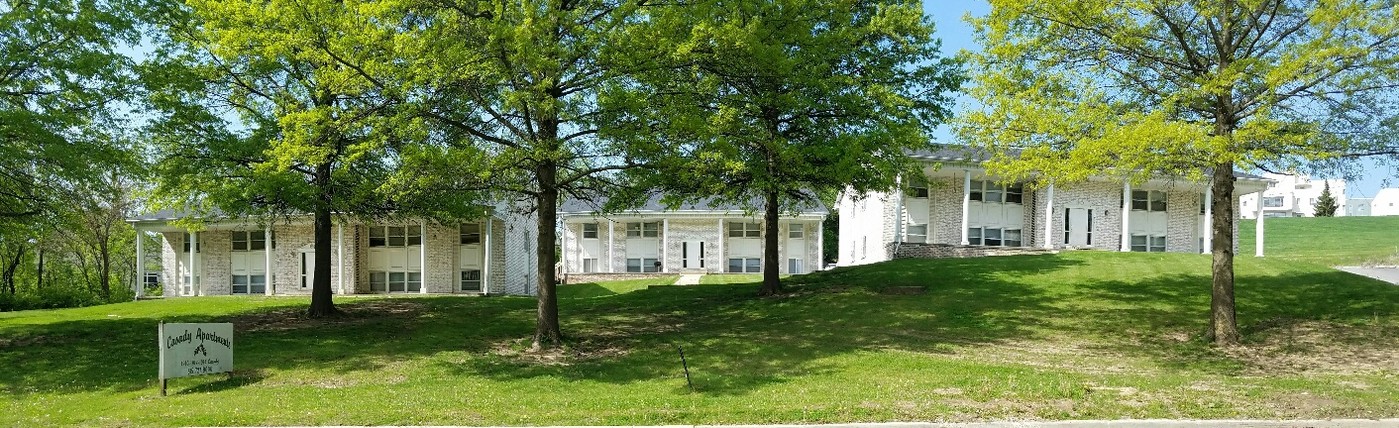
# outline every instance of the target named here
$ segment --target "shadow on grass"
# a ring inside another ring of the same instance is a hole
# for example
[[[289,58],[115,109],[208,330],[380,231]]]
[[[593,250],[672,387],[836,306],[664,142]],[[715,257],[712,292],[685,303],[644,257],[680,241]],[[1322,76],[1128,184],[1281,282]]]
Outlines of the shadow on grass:
[[[184,322],[234,322],[237,368],[255,376],[213,381],[191,388],[190,392],[219,391],[257,384],[267,370],[311,369],[345,373],[374,371],[395,360],[420,359],[449,374],[500,380],[548,378],[621,384],[659,380],[673,383],[676,394],[686,391],[675,346],[684,346],[699,393],[732,396],[796,378],[837,371],[830,357],[865,351],[891,349],[922,353],[946,353],[962,347],[1025,339],[1054,340],[1056,335],[1101,337],[1094,345],[1152,358],[1166,365],[1228,373],[1238,372],[1238,364],[1189,339],[1207,321],[1209,278],[1204,274],[1111,272],[1116,263],[1136,255],[1017,256],[946,260],[900,260],[867,267],[845,268],[786,279],[791,292],[775,298],[755,298],[756,283],[644,289],[621,293],[600,284],[579,284],[559,305],[570,347],[546,363],[514,350],[533,328],[535,300],[524,297],[426,297],[353,300],[341,305],[350,315],[329,322],[300,319],[300,305],[166,320]],[[132,391],[155,386],[155,317],[53,322],[0,338],[0,381],[9,394],[80,391]],[[1284,317],[1360,323],[1370,317],[1393,317],[1399,294],[1393,287],[1339,272],[1283,271],[1264,274],[1241,273],[1238,287],[1239,319],[1246,332],[1257,333]],[[884,295],[885,287],[926,286],[926,294]],[[1160,336],[1185,332],[1187,341],[1170,341]],[[450,351],[453,358],[433,358]]]

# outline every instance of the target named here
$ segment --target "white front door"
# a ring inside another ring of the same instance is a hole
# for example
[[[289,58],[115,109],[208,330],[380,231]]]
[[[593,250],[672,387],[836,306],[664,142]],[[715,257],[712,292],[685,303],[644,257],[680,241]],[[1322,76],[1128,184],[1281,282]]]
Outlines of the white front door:
[[[693,269],[705,268],[705,242],[701,241],[684,241],[682,244],[682,268]]]
[[[1065,208],[1065,222],[1066,226],[1065,235],[1065,242],[1067,247],[1084,247],[1092,245],[1092,232],[1093,210],[1084,208]]]

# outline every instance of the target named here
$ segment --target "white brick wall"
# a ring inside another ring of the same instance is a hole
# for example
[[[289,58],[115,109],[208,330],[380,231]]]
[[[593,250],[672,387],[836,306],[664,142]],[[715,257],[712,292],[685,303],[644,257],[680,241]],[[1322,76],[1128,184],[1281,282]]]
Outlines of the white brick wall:
[[[605,264],[599,267],[602,273],[613,272],[625,273],[626,246],[625,225],[629,222],[656,222],[669,225],[662,226],[659,235],[664,244],[663,261],[664,272],[701,271],[698,267],[683,268],[683,243],[689,241],[701,241],[706,244],[703,271],[713,273],[724,272],[727,268],[727,259],[732,247],[727,233],[730,222],[746,222],[761,223],[762,219],[755,217],[673,217],[664,223],[659,216],[617,218],[612,236],[612,271]],[[784,220],[779,223],[781,230],[779,237],[779,272],[787,273],[786,259],[792,256],[802,257],[809,272],[819,265],[820,251],[816,236],[820,229],[815,222],[809,220]],[[578,273],[582,271],[581,259],[578,255],[582,223],[599,222],[599,249],[605,262],[608,249],[608,222],[606,218],[579,217],[566,220],[563,227],[563,249],[567,256],[566,266],[569,272]],[[786,250],[788,231],[794,221],[800,222],[806,231],[806,251],[788,254]],[[724,251],[719,251],[721,243]]]

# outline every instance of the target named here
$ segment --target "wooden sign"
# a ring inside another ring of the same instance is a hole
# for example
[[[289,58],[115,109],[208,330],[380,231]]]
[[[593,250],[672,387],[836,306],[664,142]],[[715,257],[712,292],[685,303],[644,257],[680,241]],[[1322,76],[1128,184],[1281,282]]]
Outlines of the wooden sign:
[[[166,395],[166,386],[169,378],[212,374],[227,373],[231,374],[233,370],[233,325],[229,323],[161,323],[158,328],[159,348],[159,374],[162,396]]]

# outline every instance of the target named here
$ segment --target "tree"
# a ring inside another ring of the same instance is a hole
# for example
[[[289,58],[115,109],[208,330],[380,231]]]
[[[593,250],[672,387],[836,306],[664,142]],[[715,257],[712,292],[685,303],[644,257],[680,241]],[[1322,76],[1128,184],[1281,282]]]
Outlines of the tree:
[[[915,172],[907,152],[930,147],[929,132],[950,117],[951,94],[962,82],[958,63],[940,56],[931,21],[922,16],[921,2],[900,0],[868,1],[830,0],[705,0],[657,10],[648,31],[631,38],[639,43],[630,49],[664,63],[635,75],[640,90],[611,95],[603,101],[622,106],[614,111],[633,113],[618,119],[617,138],[636,138],[664,142],[648,161],[657,166],[637,180],[667,191],[670,203],[709,198],[763,211],[765,243],[761,295],[780,294],[778,250],[779,219],[782,212],[823,205],[820,198],[848,189],[858,192],[893,188],[898,174]]]
[[[376,71],[388,76],[392,62],[382,61],[393,34],[376,25],[373,4],[322,0],[295,1],[191,0],[187,6],[171,4],[163,24],[169,37],[144,71],[160,115],[152,126],[159,160],[154,169],[159,181],[156,191],[164,205],[216,216],[260,216],[269,222],[281,216],[310,214],[314,222],[315,270],[308,316],[318,317],[336,314],[331,287],[331,229],[334,215],[367,217],[409,213],[413,203],[384,196],[379,188],[392,174],[402,142],[421,137],[421,125],[401,115],[399,87],[373,80]]]
[[[555,284],[557,206],[562,196],[580,197],[607,188],[607,174],[634,166],[627,157],[636,150],[621,140],[598,138],[606,113],[598,101],[598,93],[626,75],[617,41],[633,36],[629,29],[637,20],[637,10],[647,2],[639,0],[546,0],[504,1],[451,0],[414,2],[408,15],[412,25],[400,54],[415,65],[410,72],[420,93],[412,100],[433,130],[425,152],[435,155],[414,157],[412,169],[438,189],[489,193],[495,199],[517,202],[524,211],[536,213],[537,309],[534,349],[562,344]]]
[[[987,167],[1002,179],[1072,182],[1101,174],[1138,182],[1153,174],[1164,173],[1209,180],[1213,195],[1212,288],[1209,338],[1221,346],[1239,342],[1234,303],[1234,169],[1275,168],[1312,160],[1332,159],[1366,152],[1364,132],[1350,118],[1392,97],[1399,50],[1399,13],[1394,1],[1331,0],[1318,2],[1298,0],[1157,0],[1137,2],[994,0],[989,16],[970,19],[985,51],[970,54],[974,83],[968,91],[983,107],[964,116],[957,133],[971,143],[997,154]],[[1009,155],[1010,148],[1024,149],[1018,157]]]
[[[122,101],[134,93],[131,62],[120,50],[136,44],[141,37],[137,4],[119,1],[21,0],[0,3],[0,227],[21,227],[61,208],[61,190],[71,185],[94,181],[115,163],[128,158],[122,154],[129,148],[112,136],[125,128]]]
[[[1324,182],[1324,187],[1322,192],[1314,204],[1314,217],[1334,217],[1338,208],[1337,202],[1329,188],[1329,182]]]

